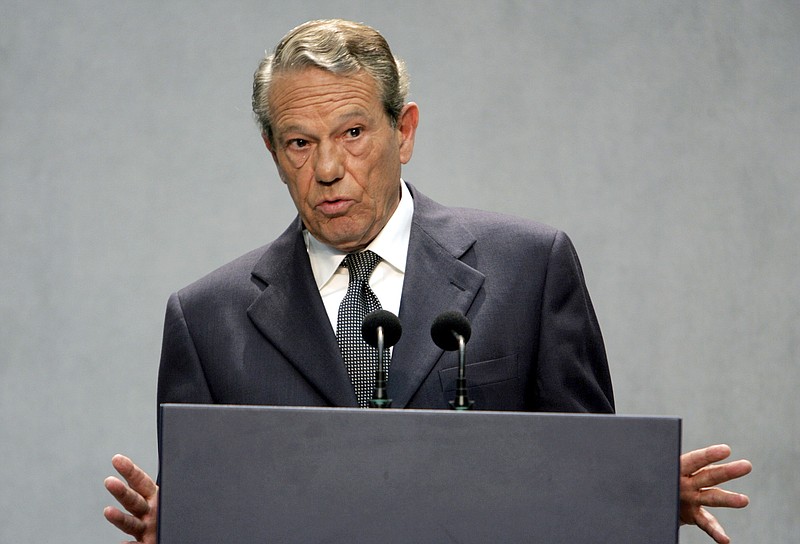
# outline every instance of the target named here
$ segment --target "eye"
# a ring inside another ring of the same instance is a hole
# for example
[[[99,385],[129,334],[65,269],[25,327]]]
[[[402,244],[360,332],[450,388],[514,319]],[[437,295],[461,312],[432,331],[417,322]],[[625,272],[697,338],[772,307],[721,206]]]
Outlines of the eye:
[[[297,149],[301,149],[307,146],[309,142],[306,140],[298,138],[299,139],[293,139],[288,141],[287,147]]]
[[[355,127],[348,129],[347,134],[350,138],[357,138],[362,132],[362,128],[360,127]]]

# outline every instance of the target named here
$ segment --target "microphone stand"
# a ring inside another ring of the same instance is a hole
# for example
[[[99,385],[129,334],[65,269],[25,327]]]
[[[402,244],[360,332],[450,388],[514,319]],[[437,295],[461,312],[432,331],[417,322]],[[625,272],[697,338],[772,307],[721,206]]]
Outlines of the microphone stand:
[[[471,410],[474,406],[474,401],[469,400],[467,390],[465,372],[465,358],[466,344],[463,336],[457,333],[459,357],[459,363],[458,376],[456,382],[456,396],[454,400],[449,402],[451,408],[458,411]]]
[[[378,368],[376,374],[376,381],[373,393],[373,397],[369,402],[369,408],[391,408],[392,399],[388,399],[387,386],[387,378],[383,363],[384,353],[384,340],[383,327],[377,327]]]

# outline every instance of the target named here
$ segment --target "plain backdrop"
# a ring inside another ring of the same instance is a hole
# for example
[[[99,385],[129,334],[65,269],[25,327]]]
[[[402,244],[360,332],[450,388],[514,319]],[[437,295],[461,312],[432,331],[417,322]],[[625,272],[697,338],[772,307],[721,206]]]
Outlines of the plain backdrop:
[[[798,400],[800,328],[800,185],[800,4],[794,1],[403,1],[214,2],[198,1],[0,0],[0,499],[0,542],[111,542],[123,539],[101,516],[110,499],[102,485],[114,453],[125,452],[151,473],[156,473],[155,388],[165,302],[171,292],[280,233],[294,216],[293,206],[263,146],[250,112],[251,77],[261,56],[292,27],[311,18],[342,17],[367,22],[382,31],[397,54],[407,60],[421,117],[415,154],[403,177],[442,203],[490,209],[544,221],[567,231],[577,247],[607,344],[619,413],[681,416],[684,423],[684,450],[724,441],[756,465],[753,474],[732,486],[752,496],[748,510],[717,513],[737,542],[793,542],[800,532]],[[711,542],[695,528],[681,529],[682,543]]]

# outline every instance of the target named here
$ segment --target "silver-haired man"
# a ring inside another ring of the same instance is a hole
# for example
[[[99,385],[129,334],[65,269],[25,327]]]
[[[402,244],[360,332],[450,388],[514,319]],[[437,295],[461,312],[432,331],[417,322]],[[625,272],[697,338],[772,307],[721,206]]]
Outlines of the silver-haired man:
[[[158,387],[158,402],[323,406],[365,406],[373,373],[351,363],[350,344],[342,340],[351,272],[369,261],[368,287],[361,288],[372,303],[399,315],[404,327],[403,339],[392,349],[388,387],[397,408],[447,409],[453,373],[429,337],[429,325],[442,310],[459,310],[473,322],[471,394],[482,409],[567,412],[614,412],[613,393],[602,338],[574,248],[565,233],[531,221],[474,210],[449,208],[436,203],[401,178],[401,167],[411,159],[419,116],[417,104],[407,102],[408,77],[381,34],[368,26],[340,20],[309,22],[290,31],[254,74],[253,107],[265,142],[299,215],[278,239],[245,255],[174,294],[168,303]],[[729,540],[706,506],[744,507],[748,497],[714,487],[751,471],[749,461],[711,465],[730,456],[728,446],[713,446],[681,456],[681,522],[698,525],[721,544]],[[158,484],[123,455],[111,461],[126,482],[111,476],[105,486],[128,512],[109,506],[104,513],[108,521],[140,542],[156,542]]]

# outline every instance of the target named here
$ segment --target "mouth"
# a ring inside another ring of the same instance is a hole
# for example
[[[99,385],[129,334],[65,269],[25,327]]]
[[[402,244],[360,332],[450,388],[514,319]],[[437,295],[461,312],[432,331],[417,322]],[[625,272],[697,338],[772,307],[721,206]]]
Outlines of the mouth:
[[[353,205],[354,201],[346,198],[333,198],[322,201],[316,205],[316,209],[326,216],[337,216],[344,215],[350,208]]]

